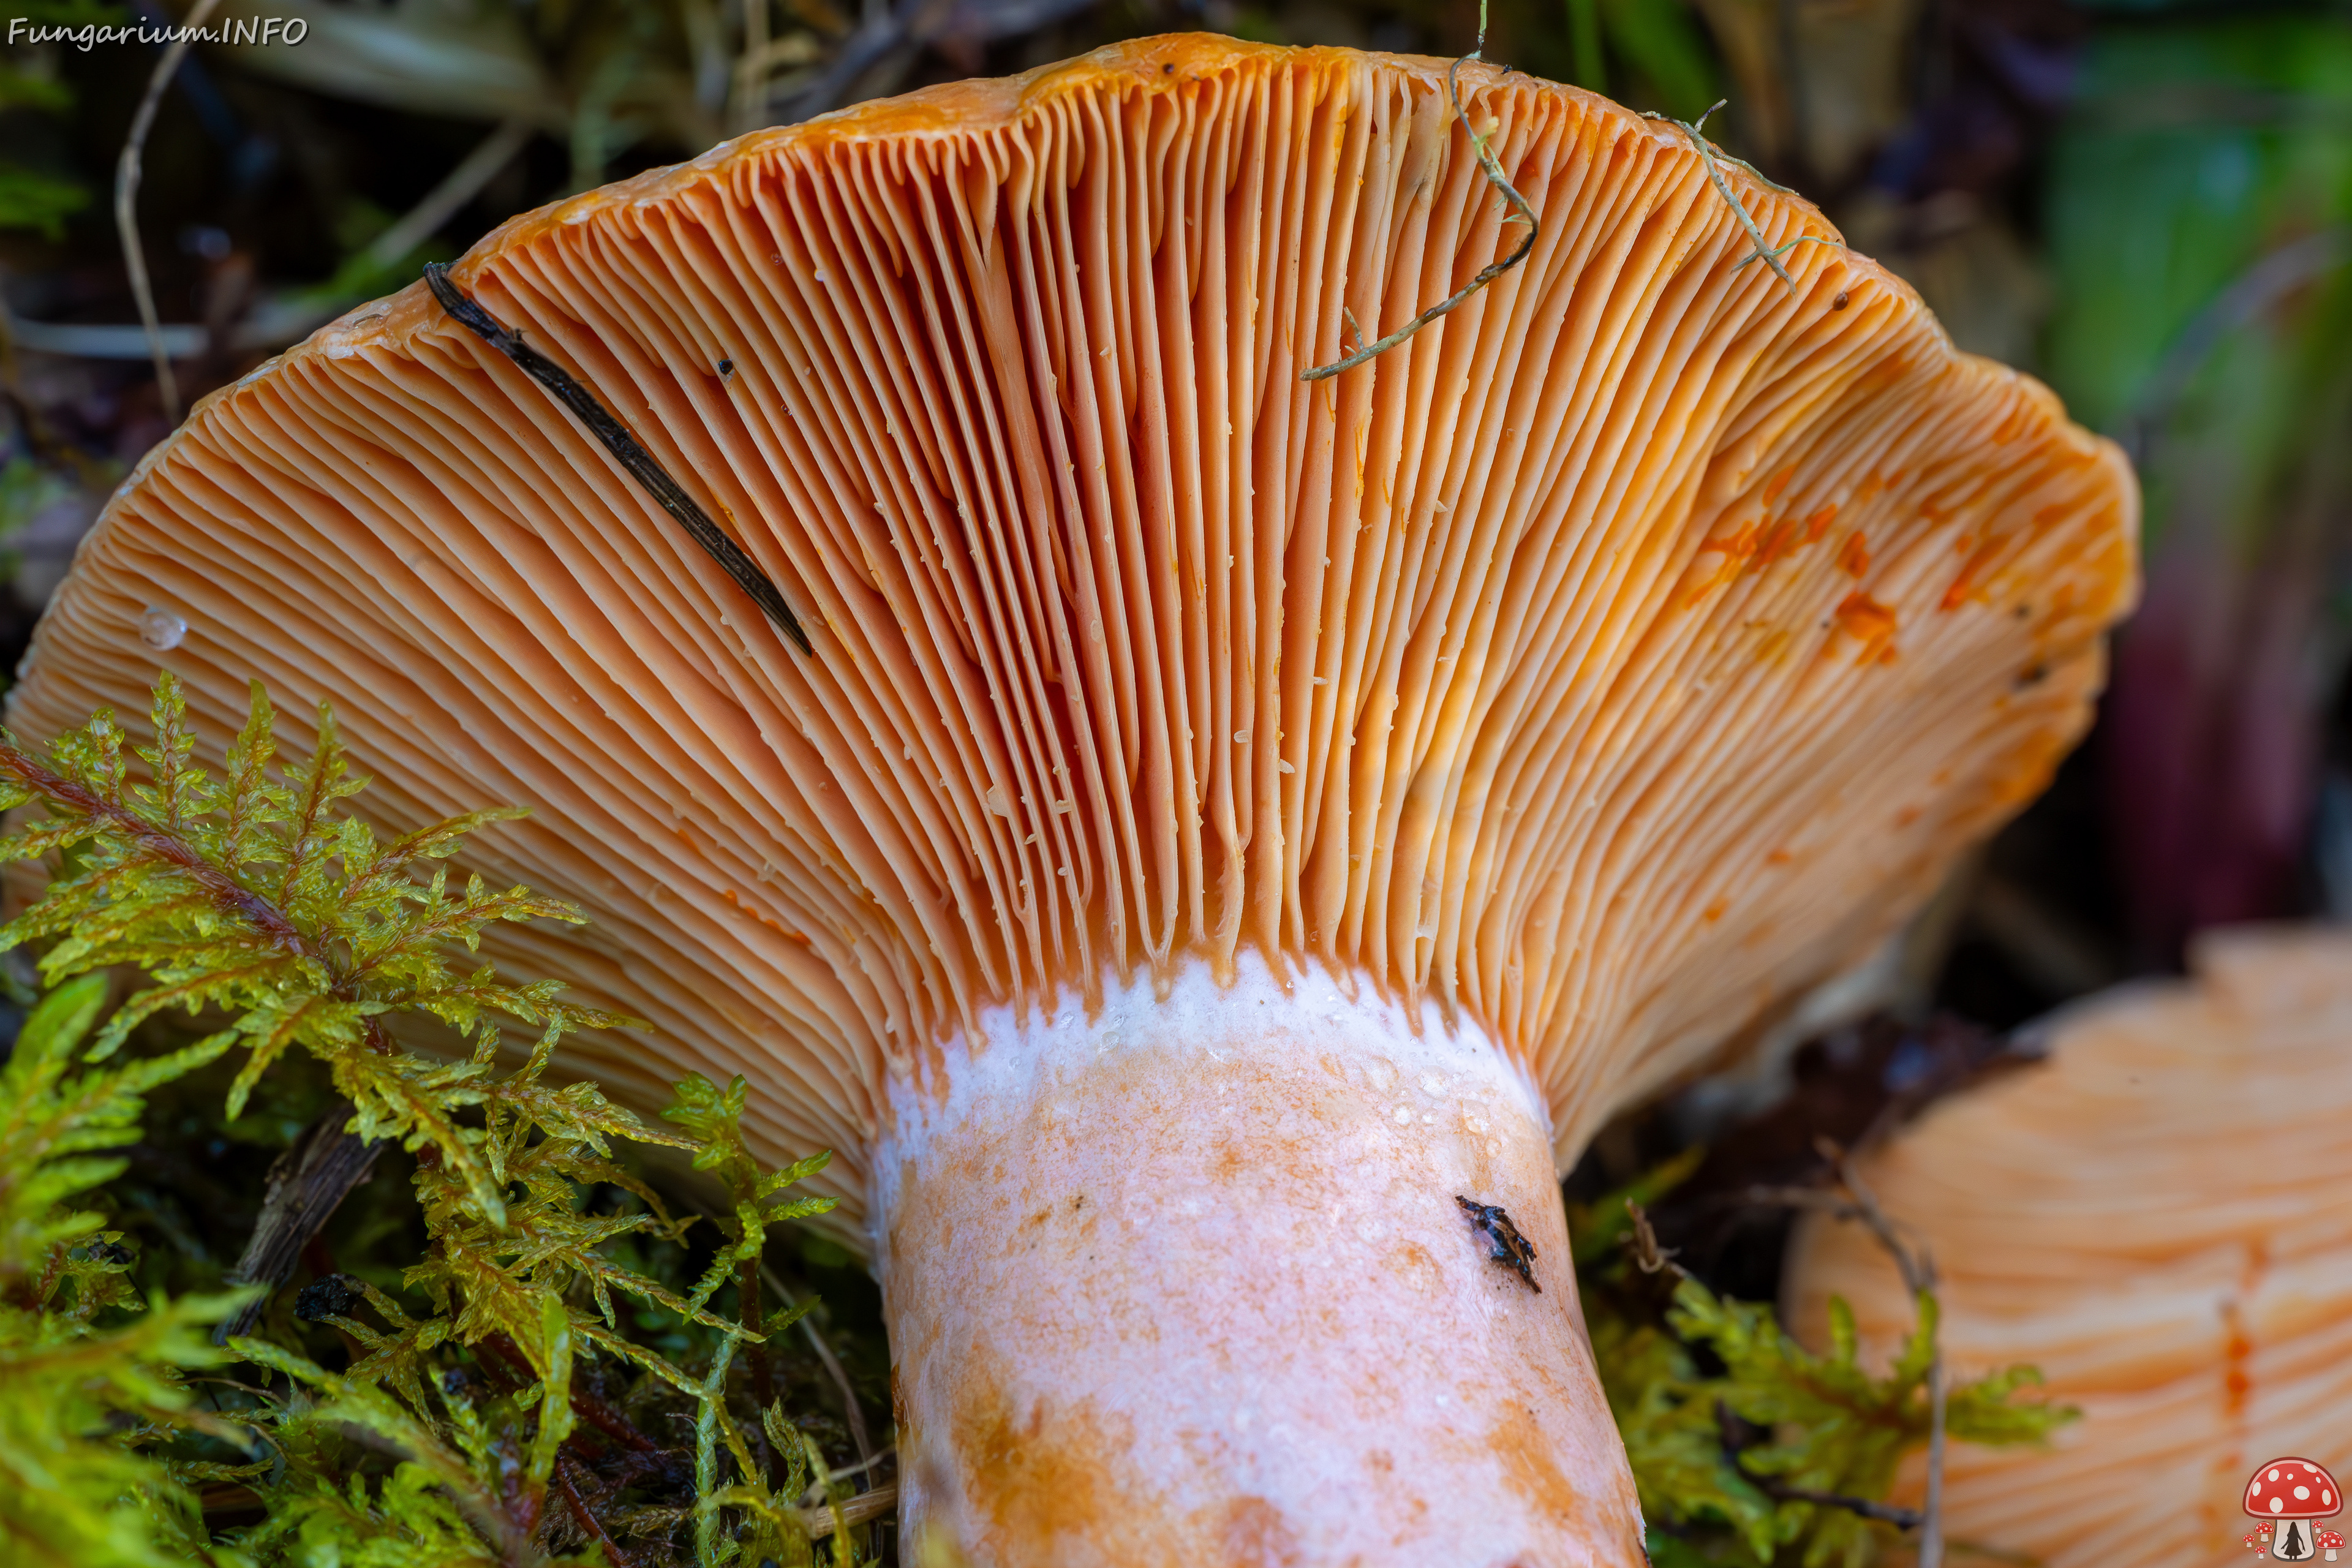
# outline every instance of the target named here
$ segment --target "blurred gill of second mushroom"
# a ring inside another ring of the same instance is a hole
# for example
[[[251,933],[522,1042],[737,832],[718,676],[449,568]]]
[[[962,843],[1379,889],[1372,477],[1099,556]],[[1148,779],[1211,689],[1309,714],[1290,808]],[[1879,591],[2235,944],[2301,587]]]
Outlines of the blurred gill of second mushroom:
[[[1817,213],[1727,165],[1723,176],[1775,247],[1789,280],[1763,263],[1688,136],[1581,92],[1466,63],[1464,104],[1541,225],[1527,260],[1403,345],[1328,380],[1301,374],[1404,321],[1520,244],[1431,62],[1183,37],[1134,43],[1013,80],[959,83],[772,132],[508,224],[450,273],[483,309],[575,375],[777,586],[812,639],[805,657],[556,400],[418,287],[356,313],[206,403],[115,500],[42,626],[10,713],[20,732],[50,734],[102,703],[133,713],[161,662],[222,722],[257,675],[283,700],[331,700],[392,819],[518,801],[535,816],[480,844],[482,868],[576,898],[595,922],[584,936],[507,932],[505,952],[656,1027],[581,1049],[570,1065],[646,1097],[683,1068],[748,1073],[769,1149],[823,1147],[887,1289],[912,1528],[950,1531],[976,1563],[1642,1561],[1637,1508],[1579,1321],[1554,1170],[1610,1110],[1691,1069],[1784,1000],[1855,961],[1930,889],[1948,859],[2032,796],[2084,724],[2106,627],[2130,595],[2136,500],[2126,465],[2026,378],[1957,353],[1906,287],[1837,246]]]
[[[2049,1059],[1939,1107],[1861,1167],[1888,1214],[1915,1226],[1930,1248],[1941,1279],[1942,1342],[1957,1376],[2030,1362],[2045,1373],[2051,1396],[2082,1410],[2044,1452],[1953,1447],[1945,1495],[1948,1536],[2063,1568],[2207,1568],[2241,1551],[2250,1531],[2249,1475],[2278,1455],[2298,1456],[2339,1476],[2352,1469],[2352,932],[2253,929],[2209,936],[2194,949],[2190,980],[2136,985],[2078,1006],[2046,1026]],[[1832,1293],[1853,1306],[1866,1351],[1887,1355],[1912,1323],[1901,1285],[1869,1239],[1848,1227],[1806,1222],[1790,1258],[1790,1317],[1803,1338],[1817,1336]],[[2308,1522],[2292,1555],[2262,1540],[2265,1554],[2311,1556]],[[2341,1511],[2333,1496],[2310,1519]]]

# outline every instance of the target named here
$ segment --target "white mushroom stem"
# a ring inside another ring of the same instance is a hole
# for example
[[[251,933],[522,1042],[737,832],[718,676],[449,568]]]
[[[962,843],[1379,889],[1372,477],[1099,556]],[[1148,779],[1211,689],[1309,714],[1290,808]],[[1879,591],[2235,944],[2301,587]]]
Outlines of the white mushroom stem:
[[[985,1018],[985,1046],[952,1045],[940,1083],[896,1083],[874,1194],[904,1449],[914,1456],[904,1521],[911,1540],[940,1531],[974,1563],[1578,1563],[1622,1568],[1642,1562],[1642,1522],[1581,1326],[1543,1104],[1517,1066],[1473,1026],[1410,1017],[1360,979],[1352,996],[1318,967],[1282,986],[1253,955],[1229,988],[1195,965],[1158,997],[1148,981],[1111,992],[1091,1018],[1079,1005]],[[1495,1258],[1456,1198],[1501,1206],[1535,1247],[1535,1289]]]

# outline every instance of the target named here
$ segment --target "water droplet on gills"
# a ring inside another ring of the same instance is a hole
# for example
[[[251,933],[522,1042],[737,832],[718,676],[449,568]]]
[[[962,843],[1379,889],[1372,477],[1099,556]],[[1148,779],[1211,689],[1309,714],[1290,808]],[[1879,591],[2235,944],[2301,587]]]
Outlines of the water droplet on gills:
[[[170,651],[182,644],[189,628],[184,617],[167,610],[150,608],[143,613],[139,625],[140,640],[147,647],[157,651]]]

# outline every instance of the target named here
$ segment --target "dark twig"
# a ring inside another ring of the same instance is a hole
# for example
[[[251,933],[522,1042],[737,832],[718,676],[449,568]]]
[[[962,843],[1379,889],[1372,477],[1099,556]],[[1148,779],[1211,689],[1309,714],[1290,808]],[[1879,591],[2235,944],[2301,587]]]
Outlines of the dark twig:
[[[814,1313],[803,1314],[799,1325],[836,1387],[855,1446],[860,1456],[861,1467],[870,1465],[877,1457],[857,1397],[843,1364],[815,1324]],[[768,1289],[787,1310],[796,1304],[791,1292],[786,1289],[769,1266],[762,1262],[760,1270]]]
[[[1825,1137],[1816,1141],[1817,1151],[1828,1161],[1856,1208],[1859,1216],[1894,1258],[1906,1287],[1915,1296],[1935,1289],[1937,1280],[1932,1257],[1923,1245],[1915,1252],[1903,1242],[1898,1226],[1885,1214],[1854,1168],[1846,1150]]]
[[[635,1568],[635,1559],[612,1538],[592,1510],[581,1486],[582,1465],[569,1451],[558,1450],[555,1480],[569,1510],[583,1531],[604,1549],[610,1568]]]
[[[657,1454],[664,1450],[619,1411],[592,1391],[581,1385],[576,1375],[569,1392],[569,1402],[575,1414],[625,1449],[640,1454]],[[538,1373],[518,1344],[507,1334],[497,1332],[485,1336],[478,1348],[490,1352],[526,1385],[536,1380]]]
[[[1477,47],[1469,55],[1454,60],[1447,71],[1447,93],[1455,118],[1469,136],[1482,173],[1517,214],[1504,222],[1524,221],[1528,230],[1521,244],[1507,257],[1483,268],[1466,285],[1440,302],[1420,312],[1400,329],[1367,345],[1350,312],[1345,314],[1360,345],[1337,362],[1301,372],[1300,380],[1313,382],[1334,376],[1358,366],[1400,344],[1439,318],[1454,310],[1496,279],[1525,261],[1540,235],[1539,223],[1528,201],[1510,183],[1492,152],[1486,136],[1471,126],[1458,94],[1458,68],[1465,59],[1482,59],[1486,26],[1486,5],[1482,0]]]
[[[578,418],[663,510],[759,607],[804,657],[813,657],[813,646],[777,585],[719,526],[583,384],[500,323],[448,278],[446,265],[428,262],[424,270],[427,285],[446,311],[543,386]]]
[[[1934,1290],[1937,1279],[1932,1257],[1923,1244],[1915,1252],[1902,1244],[1895,1224],[1885,1214],[1855,1169],[1846,1151],[1824,1138],[1816,1145],[1860,1210],[1862,1219],[1894,1258],[1914,1300]],[[1927,1487],[1916,1568],[1941,1568],[1943,1543],[1940,1514],[1946,1446],[1947,1373],[1938,1335],[1932,1339],[1927,1373],[1930,1415]]]
[[[1906,1244],[1896,1223],[1887,1215],[1853,1165],[1848,1152],[1831,1139],[1819,1138],[1814,1147],[1836,1174],[1843,1194],[1815,1188],[1754,1187],[1748,1194],[1751,1202],[1816,1210],[1864,1224],[1890,1255],[1914,1300],[1936,1289],[1937,1275],[1932,1255],[1926,1247]],[[1929,1445],[1925,1506],[1916,1517],[1920,1531],[1916,1568],[1941,1568],[1943,1541],[1940,1517],[1947,1441],[1948,1376],[1938,1340],[1932,1342],[1927,1373],[1929,1399]]]
[[[772,1366],[765,1340],[746,1345],[751,1399],[755,1408],[764,1412],[775,1398]],[[761,1263],[757,1258],[743,1259],[738,1273],[739,1316],[743,1322],[757,1327],[764,1322],[761,1300]],[[754,1426],[752,1445],[762,1475],[772,1475],[774,1460],[763,1426]]]
[[[1716,1409],[1721,1451],[1735,1471],[1769,1498],[1842,1509],[1864,1518],[1892,1524],[1907,1531],[1920,1527],[1926,1517],[1921,1512],[1851,1495],[1795,1487],[1785,1484],[1777,1478],[1750,1471],[1740,1462],[1739,1455],[1755,1429],[1737,1416],[1721,1399],[1717,1401]]]
[[[231,1283],[263,1286],[266,1291],[215,1328],[214,1343],[226,1344],[230,1338],[247,1334],[276,1290],[289,1278],[305,1247],[318,1236],[351,1191],[366,1179],[384,1144],[366,1142],[347,1128],[356,1108],[340,1098],[325,1113],[310,1123],[270,1166],[261,1213],[242,1256],[227,1277]]]
[[[1743,1470],[1743,1474],[1775,1500],[1794,1500],[1843,1509],[1864,1518],[1892,1524],[1907,1531],[1920,1527],[1927,1516],[1920,1511],[1853,1496],[1785,1486],[1769,1478],[1755,1477]]]

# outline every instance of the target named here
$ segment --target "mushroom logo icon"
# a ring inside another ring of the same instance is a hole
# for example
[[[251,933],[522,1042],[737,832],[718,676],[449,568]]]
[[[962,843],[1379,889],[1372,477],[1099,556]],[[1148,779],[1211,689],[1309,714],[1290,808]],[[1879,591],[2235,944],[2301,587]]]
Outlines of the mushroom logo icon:
[[[2331,1561],[2342,1539],[2333,1531],[2318,1531],[2314,1521],[2333,1517],[2343,1510],[2343,1500],[2335,1479],[2321,1465],[2299,1458],[2283,1458],[2270,1461],[2256,1470],[2246,1487],[2243,1512],[2272,1523],[2273,1532],[2269,1553],[2282,1562],[2306,1562],[2319,1553],[2321,1534],[2326,1536]]]

